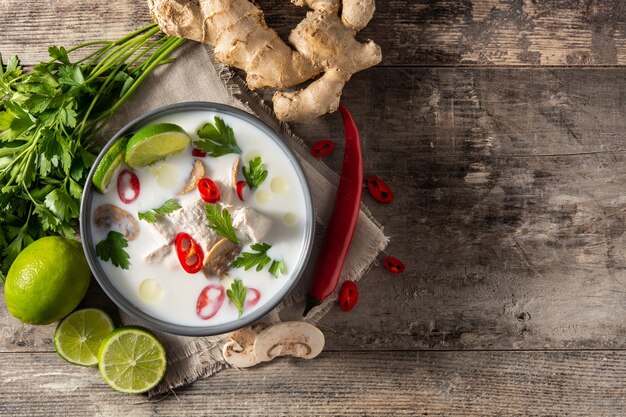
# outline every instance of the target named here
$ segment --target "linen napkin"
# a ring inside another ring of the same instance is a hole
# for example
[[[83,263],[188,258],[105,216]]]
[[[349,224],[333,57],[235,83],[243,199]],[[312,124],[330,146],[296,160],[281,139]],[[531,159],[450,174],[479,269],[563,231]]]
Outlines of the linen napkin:
[[[301,139],[290,132],[286,124],[279,122],[257,94],[247,89],[243,80],[231,70],[214,59],[210,47],[189,41],[175,54],[176,61],[158,69],[145,80],[132,99],[121,108],[102,134],[102,140],[108,140],[118,130],[131,120],[149,111],[169,104],[188,101],[206,101],[227,104],[251,113],[261,119],[278,132],[298,157],[311,186],[316,214],[317,230],[315,241],[318,248],[334,204],[338,175],[321,162],[312,157]],[[215,373],[227,366],[222,356],[221,349],[227,335],[207,337],[184,337],[154,331],[166,348],[168,360],[168,370],[163,380],[149,395],[160,394]],[[341,281],[348,279],[355,281],[362,277],[388,242],[379,223],[362,207],[349,253],[346,259]],[[304,275],[290,295],[261,321],[269,324],[279,322],[282,318],[301,319],[306,291],[309,285],[316,255],[315,249]],[[331,296],[309,314],[305,321],[316,323],[327,313],[336,301],[336,296]],[[120,312],[125,324],[134,324],[131,318]]]

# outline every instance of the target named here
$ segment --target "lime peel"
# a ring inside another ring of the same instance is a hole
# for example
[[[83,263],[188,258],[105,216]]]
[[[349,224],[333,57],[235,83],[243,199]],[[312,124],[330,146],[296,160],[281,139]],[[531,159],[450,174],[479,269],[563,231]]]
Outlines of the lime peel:
[[[153,164],[170,156],[181,152],[188,148],[191,143],[191,138],[187,132],[181,127],[175,124],[169,123],[159,123],[146,126],[133,135],[128,142],[126,149],[125,161],[129,167],[133,169]]]

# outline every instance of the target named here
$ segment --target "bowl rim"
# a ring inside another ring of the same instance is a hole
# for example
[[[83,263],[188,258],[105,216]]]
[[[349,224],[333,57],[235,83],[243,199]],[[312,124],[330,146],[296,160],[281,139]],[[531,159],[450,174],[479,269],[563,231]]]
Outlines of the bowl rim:
[[[315,226],[315,214],[310,185],[302,167],[296,155],[285,142],[281,135],[256,116],[234,107],[219,103],[199,101],[191,101],[172,104],[157,108],[138,117],[129,122],[114,135],[101,150],[91,168],[86,180],[80,206],[79,226],[83,250],[92,273],[105,293],[117,306],[134,319],[152,328],[168,333],[185,336],[211,336],[230,332],[246,326],[265,316],[289,295],[303,275],[312,251]],[[132,303],[115,287],[102,268],[96,255],[91,226],[92,193],[95,192],[92,181],[95,170],[106,152],[121,138],[154,120],[170,114],[197,110],[204,111],[211,111],[229,115],[244,120],[265,133],[278,145],[292,163],[303,189],[307,219],[305,227],[304,244],[297,263],[290,278],[270,300],[253,312],[235,321],[215,325],[201,326],[187,326],[168,322],[148,314]]]

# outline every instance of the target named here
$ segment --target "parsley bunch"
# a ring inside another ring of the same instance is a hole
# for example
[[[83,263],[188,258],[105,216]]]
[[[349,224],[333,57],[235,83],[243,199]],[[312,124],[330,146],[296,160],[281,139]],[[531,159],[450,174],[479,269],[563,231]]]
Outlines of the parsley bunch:
[[[94,41],[71,48],[52,47],[48,50],[51,60],[35,65],[32,71],[27,73],[20,67],[17,57],[12,57],[5,65],[0,54],[0,260],[0,280],[20,251],[34,240],[47,235],[74,236],[79,212],[79,203],[86,177],[98,150],[92,140],[113,114],[134,92],[149,73],[160,64],[168,62],[167,56],[185,40],[172,37],[159,37],[159,28],[153,23],[116,41]],[[84,48],[89,52],[86,57],[72,61],[70,57],[71,53]]]

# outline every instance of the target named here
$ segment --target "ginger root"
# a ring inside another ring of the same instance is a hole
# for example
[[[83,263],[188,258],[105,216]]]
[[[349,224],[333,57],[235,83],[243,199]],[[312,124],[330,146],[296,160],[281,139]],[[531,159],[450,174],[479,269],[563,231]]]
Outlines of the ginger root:
[[[377,64],[382,60],[380,47],[372,41],[361,43],[355,39],[356,33],[367,25],[374,12],[374,0],[343,0],[340,14],[340,0],[291,0],[294,4],[312,9],[289,35],[289,41],[295,50],[284,43],[273,29],[266,25],[261,9],[248,0],[148,0],[151,15],[165,33],[212,45],[217,59],[224,64],[244,70],[246,74],[246,81],[251,89],[266,88],[284,89],[296,86],[319,75],[323,75],[299,91],[277,91],[273,96],[274,111],[279,119],[285,121],[306,121],[337,110],[344,85],[354,73]]]

